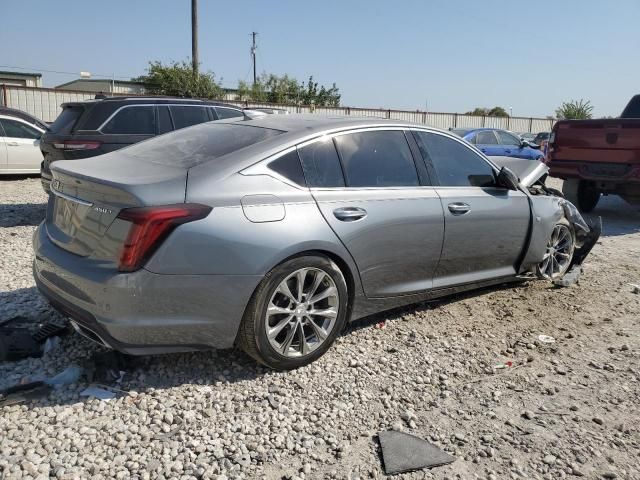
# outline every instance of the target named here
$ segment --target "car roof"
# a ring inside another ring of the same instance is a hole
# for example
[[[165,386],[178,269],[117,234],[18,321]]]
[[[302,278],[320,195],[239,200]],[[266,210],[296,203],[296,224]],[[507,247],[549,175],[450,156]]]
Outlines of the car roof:
[[[138,103],[169,104],[190,104],[216,106],[220,106],[242,110],[242,108],[235,105],[217,101],[204,100],[178,97],[152,96],[142,96],[128,97],[124,96],[122,97],[111,97],[99,98],[82,101],[65,102],[60,106],[92,105],[90,104],[104,103],[121,105],[125,105]]]
[[[336,116],[326,116],[318,114],[294,114],[290,115],[268,115],[251,120],[241,122],[245,125],[278,130],[289,133],[293,137],[297,133],[301,137],[330,130],[348,129],[352,128],[380,126],[411,127],[428,128],[424,125],[398,120],[392,120],[380,118],[370,117]],[[238,122],[231,119],[215,122],[218,123],[234,123]]]
[[[20,119],[30,124],[36,125],[39,128],[46,127],[46,123],[38,118],[28,113],[21,110],[8,107],[0,106],[0,115],[16,118]]]

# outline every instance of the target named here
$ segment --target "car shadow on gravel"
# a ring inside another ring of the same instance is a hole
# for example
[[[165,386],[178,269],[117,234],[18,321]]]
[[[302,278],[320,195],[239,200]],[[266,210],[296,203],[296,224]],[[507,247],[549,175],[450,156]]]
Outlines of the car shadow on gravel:
[[[46,212],[46,203],[36,204],[28,203],[30,204],[0,204],[0,227],[35,226],[39,225],[44,220]]]
[[[640,232],[640,207],[629,204],[617,196],[612,195],[602,197],[593,212],[583,215],[587,219],[593,219],[602,218],[603,227],[602,236],[605,237],[631,234]]]

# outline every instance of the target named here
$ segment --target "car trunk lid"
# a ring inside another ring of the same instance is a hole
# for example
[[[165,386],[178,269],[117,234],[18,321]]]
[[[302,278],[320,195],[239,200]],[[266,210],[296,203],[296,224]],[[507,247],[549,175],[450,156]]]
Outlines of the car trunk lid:
[[[188,169],[154,163],[137,161],[121,151],[79,162],[61,161],[52,166],[53,179],[45,223],[49,237],[57,246],[77,255],[86,257],[94,253],[105,258],[113,259],[125,238],[128,226],[126,222],[116,218],[123,208],[180,203],[184,202]]]

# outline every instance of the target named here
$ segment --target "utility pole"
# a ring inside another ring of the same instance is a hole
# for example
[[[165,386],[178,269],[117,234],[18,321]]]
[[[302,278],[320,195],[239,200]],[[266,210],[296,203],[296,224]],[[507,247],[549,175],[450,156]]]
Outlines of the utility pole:
[[[256,67],[256,48],[257,50],[256,40],[257,32],[252,32],[251,34],[252,38],[252,42],[251,53],[253,65],[253,82],[254,86],[257,82]]]
[[[192,62],[194,75],[197,76],[199,71],[199,65],[198,42],[198,0],[191,0],[192,34]]]

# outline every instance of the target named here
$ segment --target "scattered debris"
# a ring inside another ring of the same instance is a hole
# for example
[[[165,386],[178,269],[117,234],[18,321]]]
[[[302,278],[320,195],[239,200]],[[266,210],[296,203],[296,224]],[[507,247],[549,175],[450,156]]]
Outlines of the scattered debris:
[[[455,457],[448,454],[436,446],[416,436],[393,430],[380,432],[378,435],[382,451],[385,473],[388,475],[445,465],[455,461]]]
[[[493,368],[494,370],[503,369],[509,368],[513,366],[513,362],[511,361],[507,361],[507,362],[495,365],[494,366]]]
[[[51,337],[65,333],[68,329],[68,322],[63,322],[52,320],[44,324],[33,334],[29,328],[28,320],[20,316],[16,316],[2,323],[0,330],[0,361],[16,361],[27,357],[37,358],[41,357],[45,351],[50,351],[54,345],[44,343]],[[8,326],[8,324],[17,322],[19,320],[27,321],[26,325],[14,326]]]
[[[379,329],[383,329],[386,328],[386,323],[383,321],[378,323],[375,326],[375,328]]]
[[[5,389],[0,392],[1,397],[0,402],[0,407],[15,405],[31,400],[43,398],[51,391],[52,387],[40,381],[20,384]]]
[[[569,270],[568,270],[566,274],[560,278],[553,281],[553,284],[557,287],[569,287],[579,282],[579,279],[582,273],[582,268],[580,265],[576,265]]]
[[[43,380],[48,385],[57,388],[77,382],[83,374],[84,370],[80,367],[76,365],[71,365],[64,370],[53,377]]]
[[[538,340],[542,343],[547,344],[551,344],[555,343],[555,338],[547,335],[542,335],[542,334],[538,336]]]
[[[96,398],[100,400],[109,400],[115,398],[116,393],[96,386],[91,386],[80,392],[80,396],[85,396],[92,397]]]
[[[627,284],[631,286],[631,293],[636,294],[640,294],[640,285],[631,283]]]

